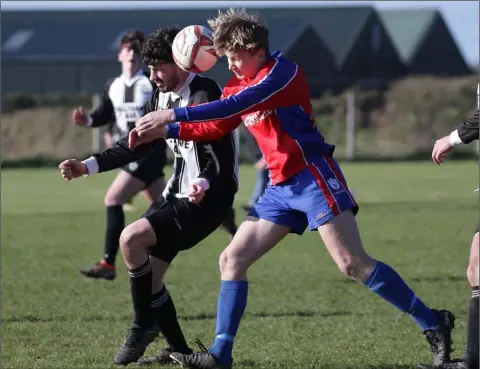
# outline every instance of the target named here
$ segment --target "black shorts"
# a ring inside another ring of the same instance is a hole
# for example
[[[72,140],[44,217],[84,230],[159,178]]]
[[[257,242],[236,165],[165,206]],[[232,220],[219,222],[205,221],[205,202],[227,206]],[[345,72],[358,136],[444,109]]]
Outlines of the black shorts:
[[[142,216],[148,220],[155,232],[157,240],[157,244],[151,249],[150,255],[169,263],[175,258],[179,251],[190,249],[216,230],[223,222],[231,210],[234,198],[234,193],[230,196],[214,197],[206,196],[201,203],[197,205],[190,202],[184,198],[172,198],[166,201],[162,196],[153,203]]]
[[[147,188],[151,183],[160,178],[164,177],[164,172],[163,170],[166,164],[167,157],[166,156],[166,144],[164,140],[161,140],[162,144],[156,145],[152,152],[145,157],[137,161],[128,164],[121,168],[126,172],[145,183]]]

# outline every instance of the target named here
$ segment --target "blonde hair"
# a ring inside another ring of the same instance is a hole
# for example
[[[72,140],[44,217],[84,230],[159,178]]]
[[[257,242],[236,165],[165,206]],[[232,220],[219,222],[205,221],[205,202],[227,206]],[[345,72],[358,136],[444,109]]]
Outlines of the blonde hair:
[[[219,11],[218,17],[212,19],[208,19],[208,24],[214,32],[214,46],[218,54],[223,55],[227,52],[236,53],[245,50],[254,50],[263,49],[267,54],[269,51],[269,42],[268,40],[269,32],[265,24],[261,19],[259,13],[249,13],[244,9],[236,9],[232,8],[224,12]]]

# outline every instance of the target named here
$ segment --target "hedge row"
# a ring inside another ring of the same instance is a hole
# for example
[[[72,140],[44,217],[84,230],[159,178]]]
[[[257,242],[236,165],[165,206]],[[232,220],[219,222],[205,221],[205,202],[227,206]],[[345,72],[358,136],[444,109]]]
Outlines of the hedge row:
[[[461,78],[444,78],[422,77],[410,78],[394,83],[383,91],[363,91],[357,88],[352,89],[355,95],[356,137],[356,154],[358,159],[380,160],[428,158],[435,139],[450,132],[455,126],[474,112],[476,108],[476,96],[477,76]],[[9,105],[11,109],[2,111],[2,162],[27,158],[51,158],[82,157],[88,154],[91,149],[92,135],[88,129],[73,126],[70,121],[72,108],[81,104],[90,110],[92,103],[92,95],[17,95],[4,96],[4,105]],[[340,94],[324,94],[321,98],[313,100],[313,114],[319,128],[328,142],[336,143],[336,156],[340,159],[344,158],[345,148],[347,104],[347,90]],[[465,157],[476,156],[474,144],[458,150],[458,155]],[[242,137],[241,160],[246,161],[251,160],[245,137]]]

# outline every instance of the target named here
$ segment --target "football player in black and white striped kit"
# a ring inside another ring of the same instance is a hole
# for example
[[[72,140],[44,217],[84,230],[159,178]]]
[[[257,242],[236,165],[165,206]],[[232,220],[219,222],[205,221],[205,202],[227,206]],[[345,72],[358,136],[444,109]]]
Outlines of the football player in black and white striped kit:
[[[112,138],[114,142],[126,136],[135,123],[142,115],[145,104],[150,99],[155,88],[142,68],[140,53],[146,36],[140,31],[131,31],[124,34],[119,41],[119,48],[118,59],[122,67],[122,74],[107,81],[101,103],[89,116],[81,106],[72,113],[72,119],[74,123],[81,126],[96,127],[110,124]],[[165,186],[163,169],[166,162],[166,145],[162,142],[149,155],[123,167],[105,194],[104,201],[106,208],[106,227],[103,258],[97,264],[79,271],[86,277],[112,279],[116,278],[115,261],[119,246],[119,237],[125,226],[124,206],[140,191],[150,204],[159,197]]]
[[[129,273],[134,312],[134,320],[123,343],[114,358],[115,364],[124,365],[140,360],[146,348],[160,332],[169,345],[153,358],[144,358],[138,364],[168,364],[173,363],[169,356],[171,352],[191,353],[178,322],[175,307],[168,291],[163,282],[163,276],[170,264],[179,252],[195,246],[220,226],[231,212],[235,194],[238,188],[238,149],[235,134],[230,133],[216,141],[193,142],[168,139],[167,143],[175,156],[174,172],[163,193],[148,209],[144,215],[124,229],[120,237],[120,247]],[[172,42],[180,29],[176,27],[164,27],[153,33],[146,42],[142,50],[142,58],[151,71],[151,80],[158,86],[144,112],[203,103],[220,99],[221,89],[213,80],[183,71],[174,63],[171,48]],[[74,159],[66,160],[59,165],[63,177],[68,180],[85,175],[112,170],[143,157],[165,143],[163,139],[130,149],[127,136],[114,146],[81,162]]]
[[[479,288],[480,272],[479,259],[480,249],[479,238],[480,220],[475,230],[470,250],[469,263],[467,270],[467,277],[469,284],[472,289],[472,294],[469,302],[467,332],[466,347],[465,354],[463,358],[453,360],[449,363],[445,363],[437,366],[432,365],[420,364],[417,368],[426,369],[479,369]],[[436,141],[432,152],[432,159],[438,166],[442,163],[449,152],[453,150],[455,146],[472,143],[474,141],[479,139],[479,109],[474,115],[460,124],[448,135],[441,138]],[[480,93],[480,85],[477,91],[478,96]]]

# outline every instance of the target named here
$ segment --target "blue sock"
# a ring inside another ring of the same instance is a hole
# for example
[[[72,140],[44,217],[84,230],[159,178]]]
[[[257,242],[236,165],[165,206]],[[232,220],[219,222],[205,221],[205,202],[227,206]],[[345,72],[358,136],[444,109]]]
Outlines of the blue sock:
[[[216,334],[215,340],[209,351],[215,357],[222,363],[230,363],[232,359],[233,342],[246,307],[248,291],[248,281],[221,281],[219,296],[218,300]]]
[[[421,301],[408,286],[395,270],[389,266],[379,261],[378,260],[376,265],[364,284],[372,291],[390,303],[403,312],[409,313],[420,327],[424,330],[438,328],[438,316]]]

